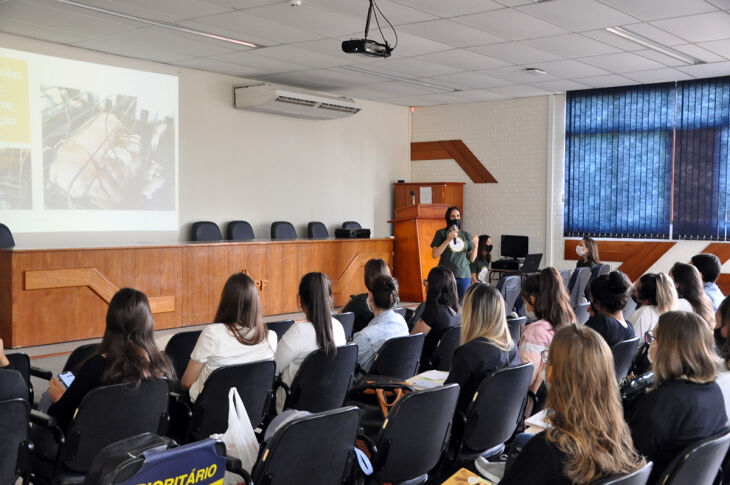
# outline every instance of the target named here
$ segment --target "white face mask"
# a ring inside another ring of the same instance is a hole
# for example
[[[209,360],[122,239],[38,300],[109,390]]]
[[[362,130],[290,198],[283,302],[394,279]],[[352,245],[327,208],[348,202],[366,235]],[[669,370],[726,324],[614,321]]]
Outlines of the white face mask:
[[[537,320],[536,313],[535,315],[534,311],[526,311],[526,315],[530,321],[535,321]]]
[[[576,246],[576,252],[579,257],[581,257],[585,254],[586,250],[581,246],[580,245]]]

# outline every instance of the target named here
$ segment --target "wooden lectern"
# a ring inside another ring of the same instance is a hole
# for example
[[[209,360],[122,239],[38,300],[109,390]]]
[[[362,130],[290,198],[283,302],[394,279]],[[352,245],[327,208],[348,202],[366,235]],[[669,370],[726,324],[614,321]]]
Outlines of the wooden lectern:
[[[424,301],[426,296],[426,289],[423,283],[431,269],[438,264],[438,259],[432,258],[432,249],[430,245],[436,232],[446,227],[444,216],[449,204],[416,204],[395,210],[395,220],[389,222],[395,223],[394,270],[395,276],[398,280],[400,288],[400,297],[401,301],[419,302]]]

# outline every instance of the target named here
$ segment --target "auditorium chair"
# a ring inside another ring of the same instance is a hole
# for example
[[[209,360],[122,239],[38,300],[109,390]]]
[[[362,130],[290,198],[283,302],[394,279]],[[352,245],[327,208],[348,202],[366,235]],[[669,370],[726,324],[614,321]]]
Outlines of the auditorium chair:
[[[577,323],[582,324],[586,323],[590,317],[589,309],[591,304],[587,302],[586,303],[582,303],[578,305],[574,308],[574,312],[576,316]]]
[[[345,334],[346,341],[350,341],[353,331],[355,316],[353,312],[343,312],[345,313],[333,314],[331,315],[338,320],[342,326]]]
[[[407,315],[407,309],[404,307],[397,307],[399,308],[394,308],[393,310],[400,315],[405,319],[406,319]]]
[[[0,223],[0,248],[8,248],[16,246],[14,240],[12,233],[8,227],[4,224]]]
[[[325,239],[329,237],[329,234],[326,226],[322,222],[314,221],[308,223],[307,229],[308,233],[308,238],[313,239]]]
[[[265,323],[269,330],[273,330],[277,336],[277,341],[280,341],[288,329],[294,324],[294,320],[290,319],[283,320],[266,322]]]
[[[515,303],[520,296],[521,288],[521,276],[511,275],[509,276],[502,276],[497,283],[496,288],[502,296],[505,302],[505,308],[508,315],[514,310]]]
[[[427,368],[422,366],[421,372],[429,369],[433,369],[441,371],[449,371],[455,350],[460,344],[461,330],[461,326],[456,326],[448,329],[442,334],[430,358],[430,364]]]
[[[179,442],[190,442],[206,438],[215,433],[224,433],[228,426],[228,396],[230,387],[235,387],[241,398],[252,426],[256,428],[263,421],[267,403],[271,398],[275,372],[275,364],[273,360],[268,360],[221,367],[215,370],[209,375],[201,392],[194,403],[190,403],[185,396],[174,394],[171,406],[172,429],[171,436]]]
[[[211,221],[197,221],[192,224],[191,231],[191,236],[190,240],[196,242],[209,242],[222,241],[222,235],[220,229],[217,224]]]
[[[255,238],[254,232],[249,222],[240,220],[229,221],[226,227],[227,239],[233,241],[245,241],[254,240]]]
[[[31,376],[47,380],[52,379],[52,374],[50,371],[31,365],[29,356],[25,353],[15,352],[16,353],[6,354],[12,368],[18,371],[23,378],[28,389],[28,402],[33,408],[35,395],[33,385],[31,380]]]
[[[571,306],[574,308],[581,303],[589,279],[591,274],[590,268],[584,267],[580,268],[576,268],[573,272],[570,278],[567,290],[570,297]]]
[[[392,338],[387,340],[382,346],[376,355],[375,359],[367,375],[373,375],[388,376],[403,380],[407,379],[415,375],[417,372],[425,338],[424,334],[418,333],[416,334]]]
[[[61,373],[69,371],[76,373],[78,370],[77,368],[87,359],[96,352],[100,344],[98,343],[92,343],[88,344],[85,344],[75,348],[71,353],[67,359]]]
[[[268,441],[262,444],[258,459],[251,472],[251,478],[246,480],[246,484],[285,485],[315,485],[348,483],[355,465],[354,450],[359,418],[358,407],[350,406],[296,418],[283,424]]]
[[[169,423],[168,414],[169,383],[166,379],[134,383],[116,384],[98,387],[92,390],[84,397],[70,426],[66,432],[60,429],[55,419],[47,414],[36,411],[31,412],[31,422],[36,426],[46,428],[47,432],[52,433],[58,445],[58,450],[54,458],[44,456],[36,443],[33,459],[31,483],[36,484],[58,485],[83,483],[84,478],[98,452],[111,443],[146,432],[165,434]]]
[[[342,223],[341,227],[345,229],[361,229],[361,225],[358,222],[354,221],[346,221]]]
[[[615,371],[617,380],[619,383],[626,377],[639,344],[639,337],[635,337],[633,338],[619,342],[612,346],[611,349],[613,356]]]
[[[359,436],[370,452],[373,474],[368,482],[397,484],[406,482],[408,485],[425,483],[428,479],[428,473],[437,465],[448,442],[448,438],[459,394],[459,388],[456,383],[431,389],[408,393],[396,402],[389,412],[388,418],[374,437]]]
[[[721,434],[702,440],[687,447],[671,462],[655,483],[665,485],[682,485],[686,484],[699,485],[713,485],[721,465],[730,445],[730,432],[726,431]]]
[[[521,333],[522,328],[527,324],[527,317],[520,317],[518,318],[507,318],[507,322],[509,331],[515,346],[519,346],[520,339]]]
[[[0,401],[9,400],[19,398],[23,399],[29,402],[29,387],[23,375],[17,369],[0,368]]]
[[[29,479],[32,447],[29,440],[29,424],[30,406],[27,400],[20,397],[0,400],[0,427],[2,439],[0,439],[0,484],[15,484],[19,475],[23,478],[22,483],[27,484]],[[21,376],[15,376],[22,382]],[[14,371],[1,371],[5,373]],[[0,392],[6,393],[6,389]]]
[[[285,221],[276,221],[271,224],[271,240],[286,240],[297,239],[297,235],[294,227],[291,222]]]
[[[653,463],[649,460],[643,467],[636,471],[629,474],[608,477],[591,482],[589,485],[644,485],[646,484],[651,473]]]
[[[186,331],[177,333],[170,338],[165,347],[164,352],[175,370],[177,378],[181,379],[186,369],[190,359],[191,354],[201,333],[201,329],[196,331]]]
[[[311,352],[303,361],[290,386],[278,380],[277,385],[285,389],[286,395],[284,409],[293,409],[312,412],[321,412],[341,407],[343,403],[355,370],[358,350],[355,343],[337,347],[336,355],[328,357],[322,349]]]
[[[586,300],[590,300],[590,286],[593,281],[600,276],[604,275],[609,274],[610,270],[610,266],[606,264],[600,264],[591,270],[591,273],[585,288],[584,292],[584,296]]]

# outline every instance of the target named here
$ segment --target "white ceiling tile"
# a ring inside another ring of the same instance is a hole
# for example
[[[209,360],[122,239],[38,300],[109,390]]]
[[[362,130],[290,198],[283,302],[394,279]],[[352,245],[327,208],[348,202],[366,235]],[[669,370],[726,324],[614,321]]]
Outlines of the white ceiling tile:
[[[395,0],[399,3],[403,4],[443,17],[451,17],[477,13],[502,8],[501,4],[491,0],[460,0],[456,1],[432,0]]]
[[[646,49],[645,50],[637,51],[636,54],[647,58],[660,63],[664,65],[669,67],[682,66],[687,65],[687,62],[678,59],[673,57],[654,50]]]
[[[609,32],[604,29],[591,31],[580,34],[598,41],[617,48],[624,51],[636,51],[644,48],[645,47],[614,34]]]
[[[420,56],[417,58],[441,64],[463,70],[477,70],[508,65],[506,62],[495,59],[464,50],[449,50]]]
[[[708,2],[721,9],[730,10],[730,0],[707,0]]]
[[[297,73],[305,76],[309,79],[318,81],[324,84],[328,82],[330,83],[337,84],[342,87],[383,82],[383,78],[373,75],[359,72],[349,71],[344,68],[334,68],[330,69],[323,69]],[[328,90],[333,88],[327,88]]]
[[[455,21],[478,28],[507,39],[517,40],[563,34],[568,32],[562,28],[513,9],[506,8],[485,13],[458,17],[453,18]]]
[[[716,12],[689,16],[652,22],[655,26],[671,32],[680,37],[690,42],[702,42],[714,40],[723,39],[730,37],[730,13],[721,11]]]
[[[398,75],[402,77],[413,78],[434,76],[457,72],[457,68],[426,61],[414,58],[393,58],[385,60],[374,59],[364,63],[358,63],[358,67],[376,72]]]
[[[576,79],[577,82],[587,85],[593,88],[606,87],[626,86],[635,84],[635,81],[619,75],[610,75],[606,76],[591,77]]]
[[[631,32],[633,32],[659,43],[668,46],[672,46],[686,43],[686,41],[668,32],[648,23],[639,23],[635,24],[621,26]]]
[[[158,40],[164,36],[157,32],[149,31],[138,31],[93,39],[75,44],[80,47],[130,57],[146,59],[166,63],[173,63],[187,59],[203,56],[198,49],[191,49],[192,52],[184,53],[178,46],[168,44],[169,36],[164,43]],[[151,44],[150,39],[159,39]]]
[[[377,101],[392,97],[393,95],[389,93],[385,93],[379,90],[378,87],[373,88],[374,85],[358,85],[354,86],[349,86],[345,88],[330,90],[330,94],[342,95],[357,98]]]
[[[195,20],[181,22],[182,25],[210,32],[213,26],[217,34],[233,36],[241,40],[266,45],[283,44],[313,40],[323,38],[319,34],[247,14],[241,11],[199,18]]]
[[[701,64],[682,67],[676,68],[696,78],[703,78],[721,76],[727,76],[730,72],[730,61],[723,62],[719,62],[708,64]]]
[[[692,56],[707,63],[718,62],[726,60],[721,56],[704,48],[699,45],[693,44],[687,44],[680,46],[674,46],[674,49],[683,52]]]
[[[497,0],[499,3],[505,6],[511,7],[515,7],[525,5],[529,5],[535,2],[533,1],[535,0]]]
[[[58,29],[53,27],[41,26],[15,19],[0,17],[0,31],[11,34],[65,44],[75,44],[73,43],[89,40],[90,36],[80,31],[69,31]]]
[[[519,11],[530,14],[563,27],[574,32],[581,32],[598,28],[635,22],[636,18],[593,0],[554,0],[549,2],[543,2],[517,8]]]
[[[420,55],[424,54],[452,49],[449,45],[427,39],[404,32],[398,32],[398,43],[392,55],[399,57],[407,57]],[[386,38],[391,41],[392,37],[388,37],[386,33]]]
[[[483,71],[482,74],[488,75],[496,78],[515,83],[530,84],[558,79],[559,78],[548,72],[545,74],[538,74],[529,71],[525,71],[524,68],[517,66],[509,66],[511,67],[500,68]]]
[[[560,59],[560,56],[550,53],[516,42],[497,44],[471,48],[469,50],[473,52],[500,60],[512,65],[521,65]]]
[[[453,96],[460,97],[468,101],[475,102],[487,101],[492,100],[499,99],[503,99],[505,96],[485,90],[465,90],[452,93]]]
[[[445,19],[410,24],[399,27],[399,32],[406,32],[417,35],[421,37],[440,42],[455,47],[460,47],[475,46],[499,42],[504,42],[503,38],[493,35],[478,29]]]
[[[360,19],[314,6],[305,1],[300,7],[291,7],[288,2],[281,2],[271,5],[249,9],[245,13],[309,31],[320,33],[327,37],[335,37],[358,31],[363,25]]]
[[[445,91],[435,88],[431,88],[423,86],[395,81],[387,81],[385,82],[375,83],[350,87],[332,91],[336,93],[359,92],[363,93],[370,92],[379,97],[379,99],[390,98],[398,96],[411,96],[425,94],[442,93]],[[361,94],[349,94],[353,96],[357,97]],[[367,96],[362,96],[370,99],[374,99]]]
[[[409,106],[439,105],[454,104],[459,104],[468,102],[462,98],[446,93],[448,94],[434,94],[405,98],[400,97],[392,98],[386,98],[384,101],[389,103],[398,104]],[[420,104],[412,104],[414,101]]]
[[[700,44],[701,47],[707,50],[717,54],[721,56],[725,59],[730,59],[730,39],[723,40],[707,42]]]
[[[480,73],[472,72],[462,72],[441,76],[432,77],[432,81],[422,80],[426,82],[433,82],[440,85],[451,86],[459,89],[466,90],[488,88],[510,84],[507,81]]]
[[[272,72],[284,72],[299,71],[307,69],[307,65],[294,63],[253,55],[248,51],[246,52],[239,52],[211,57],[214,59],[243,66],[251,69],[262,70]]]
[[[601,56],[588,57],[579,59],[582,62],[599,67],[613,73],[633,72],[642,70],[657,69],[665,66],[657,62],[641,56],[631,53],[620,53]]]
[[[548,91],[552,93],[556,93],[586,89],[590,86],[578,82],[566,79],[560,79],[562,80],[551,81],[543,83],[535,83],[534,86],[540,89]]]
[[[687,74],[672,68],[666,68],[662,69],[643,71],[632,73],[625,73],[622,75],[637,82],[645,84],[680,81],[693,78]]]
[[[280,2],[282,0],[200,0],[204,3],[235,9],[242,9],[251,8],[263,5],[272,4]]]
[[[607,44],[584,36],[580,34],[568,34],[559,36],[547,37],[536,39],[532,39],[521,41],[526,45],[567,58],[572,58],[615,53],[620,51],[617,48]]]
[[[177,65],[185,67],[235,76],[240,77],[245,77],[259,75],[268,73],[268,71],[252,68],[242,66],[217,60],[212,58],[203,57],[180,61],[175,64]]]
[[[273,82],[286,84],[317,91],[329,92],[354,86],[371,84],[374,82],[381,82],[382,78],[359,73],[344,71],[336,72],[332,70],[312,70],[286,74],[278,74],[274,75],[266,74],[262,74],[257,78]]]
[[[295,63],[317,68],[322,67],[331,67],[345,64],[346,61],[336,57],[329,56],[297,47],[288,45],[277,46],[251,50],[249,52],[255,56],[260,56],[269,59],[274,59],[290,63]]]
[[[573,60],[563,60],[561,61],[544,62],[534,67],[536,67],[545,70],[548,74],[561,79],[570,79],[578,77],[583,77],[596,76],[610,74],[610,73],[597,67]]]
[[[230,11],[229,7],[215,5],[198,0],[157,0],[153,1],[145,0],[84,0],[83,3],[99,7],[116,12],[153,20],[160,20],[168,22],[174,22],[197,17],[217,14]]]
[[[426,107],[433,106],[439,104],[435,101],[431,101],[425,100],[420,97],[399,97],[397,98],[390,98],[381,100],[381,102],[385,102],[389,104],[411,107],[415,110]]]
[[[391,0],[378,0],[377,3],[383,15],[395,25],[414,22],[437,19],[437,17],[424,11],[396,3]],[[368,8],[368,2],[360,0],[304,0],[308,3],[337,12],[342,12],[360,19],[363,33],[367,16]],[[378,27],[373,19],[370,26],[372,31]],[[386,28],[387,22],[384,22],[381,17],[381,27]]]
[[[515,84],[515,85],[500,87],[490,89],[492,92],[512,97],[519,97],[536,96],[550,94],[550,92],[542,89],[531,86]]]
[[[653,20],[709,12],[714,10],[713,6],[703,0],[601,0],[605,3],[643,20]]]

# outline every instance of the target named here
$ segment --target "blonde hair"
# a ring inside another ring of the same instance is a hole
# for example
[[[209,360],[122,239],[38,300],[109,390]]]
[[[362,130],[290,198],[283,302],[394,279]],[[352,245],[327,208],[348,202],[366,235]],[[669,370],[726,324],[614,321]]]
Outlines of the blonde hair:
[[[706,383],[714,381],[717,375],[717,371],[722,364],[722,360],[716,352],[714,338],[705,320],[697,314],[683,311],[671,311],[661,315],[654,332],[657,346],[653,367],[657,386],[669,381],[677,379],[686,379],[698,383]]]
[[[546,439],[555,445],[566,457],[561,472],[573,483],[582,484],[615,474],[628,474],[642,467],[645,461],[635,450],[629,429],[625,421],[614,369],[612,353],[604,339],[591,328],[580,325],[568,325],[556,331],[549,350],[550,382],[546,406],[554,412],[549,418],[552,425],[546,432]]]
[[[485,283],[478,282],[471,285],[465,293],[462,309],[462,319],[461,342],[463,344],[475,339],[483,337],[488,339],[496,346],[504,351],[514,349],[514,343],[509,332],[506,317],[505,304],[501,295],[496,289]]]
[[[676,289],[672,280],[666,273],[661,272],[656,274],[656,293],[657,311],[660,315],[669,311],[677,310],[678,297]]]

